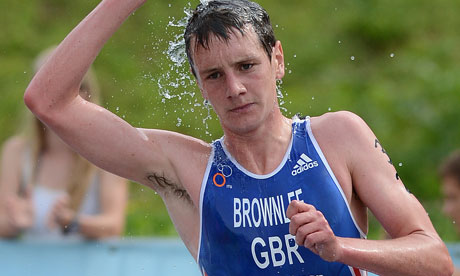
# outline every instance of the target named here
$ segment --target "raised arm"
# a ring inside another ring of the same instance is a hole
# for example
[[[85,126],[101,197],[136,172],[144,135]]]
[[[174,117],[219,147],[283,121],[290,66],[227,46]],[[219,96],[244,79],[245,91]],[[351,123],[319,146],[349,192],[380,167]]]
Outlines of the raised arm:
[[[200,142],[182,135],[179,139],[176,134],[163,131],[136,129],[117,116],[103,108],[86,101],[79,94],[79,86],[84,75],[104,44],[130,14],[143,4],[145,0],[103,0],[62,42],[32,80],[25,93],[25,102],[35,115],[79,153],[93,163],[106,170],[126,178],[151,186],[156,181],[149,181],[149,176],[153,175],[162,176],[174,183],[181,183],[176,173],[177,169],[172,166],[178,163],[170,159],[177,155],[187,158],[189,153],[186,148],[191,144]],[[176,139],[171,139],[173,135]]]
[[[335,237],[321,213],[303,203],[293,201],[288,209],[288,215],[291,219],[290,232],[296,235],[296,240],[329,261],[336,261],[384,276],[407,275],[452,275],[453,271],[452,263],[446,247],[436,232],[425,210],[414,196],[406,190],[387,154],[365,122],[349,111],[325,115],[312,121],[312,129],[332,168],[338,179],[353,210],[363,209],[366,205],[373,213],[391,237],[391,239],[378,241]],[[309,230],[308,224],[313,225],[314,230]]]

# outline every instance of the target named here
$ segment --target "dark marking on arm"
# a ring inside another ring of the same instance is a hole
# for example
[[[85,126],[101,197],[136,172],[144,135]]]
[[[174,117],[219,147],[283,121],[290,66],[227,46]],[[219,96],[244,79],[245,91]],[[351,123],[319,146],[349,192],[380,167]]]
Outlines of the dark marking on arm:
[[[389,160],[388,161],[389,164],[393,165],[393,163],[391,159],[386,151],[381,144],[378,139],[375,139],[375,143],[374,144],[375,148],[378,148],[379,145],[383,154],[384,153],[387,156]],[[396,171],[396,180],[400,180],[399,174]]]
[[[388,162],[393,165],[392,161],[385,149],[383,147],[378,140],[379,139],[375,139],[375,147],[376,149],[379,145],[383,154],[384,153],[389,158]]]

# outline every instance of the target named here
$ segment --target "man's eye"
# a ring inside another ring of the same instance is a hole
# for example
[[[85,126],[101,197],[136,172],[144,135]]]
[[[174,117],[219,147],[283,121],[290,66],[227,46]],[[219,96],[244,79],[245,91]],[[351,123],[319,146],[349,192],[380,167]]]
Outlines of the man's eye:
[[[208,76],[208,79],[216,79],[220,77],[220,73],[216,72],[211,74]]]
[[[252,68],[253,66],[253,64],[244,64],[240,67],[244,70],[248,70]]]

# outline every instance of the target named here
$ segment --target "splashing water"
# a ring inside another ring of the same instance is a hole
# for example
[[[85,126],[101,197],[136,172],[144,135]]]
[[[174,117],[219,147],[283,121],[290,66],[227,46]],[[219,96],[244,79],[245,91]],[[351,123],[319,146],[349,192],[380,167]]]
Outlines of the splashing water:
[[[284,98],[286,93],[283,94],[282,86],[283,82],[284,81],[280,80],[277,82],[276,89],[277,95],[279,108],[284,112],[287,112],[287,108],[285,106],[284,108],[285,100]]]
[[[189,68],[185,48],[185,42],[183,34],[189,18],[192,14],[191,4],[189,3],[183,8],[184,16],[178,19],[172,16],[168,17],[168,22],[165,28],[165,32],[170,37],[169,41],[158,40],[152,35],[154,42],[152,42],[153,50],[161,49],[161,43],[167,43],[166,49],[162,51],[163,56],[154,61],[150,56],[147,61],[153,63],[158,66],[161,74],[154,76],[149,72],[143,74],[142,78],[152,84],[156,87],[161,98],[161,103],[166,104],[168,103],[176,105],[173,112],[185,115],[197,112],[201,116],[205,118],[203,120],[205,135],[212,136],[208,129],[208,121],[213,119],[209,105],[205,105],[196,86],[194,76],[189,72]],[[184,124],[186,119],[178,117],[176,127],[190,127],[190,124]],[[202,127],[196,125],[196,130],[201,130]],[[163,113],[168,116],[168,110]],[[204,5],[209,1],[202,1]],[[154,24],[150,20],[149,25]]]

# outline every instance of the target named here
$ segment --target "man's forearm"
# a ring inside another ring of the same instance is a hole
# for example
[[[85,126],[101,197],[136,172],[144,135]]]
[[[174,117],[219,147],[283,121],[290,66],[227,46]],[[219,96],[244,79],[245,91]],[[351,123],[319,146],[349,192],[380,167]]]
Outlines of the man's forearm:
[[[422,234],[412,234],[405,237],[389,240],[370,240],[343,238],[339,238],[341,245],[342,253],[338,261],[354,267],[358,267],[382,276],[395,276],[399,275],[410,276],[416,276],[423,275],[430,276],[435,275],[444,276],[442,275],[451,276],[453,272],[449,254],[444,244],[441,240]]]

